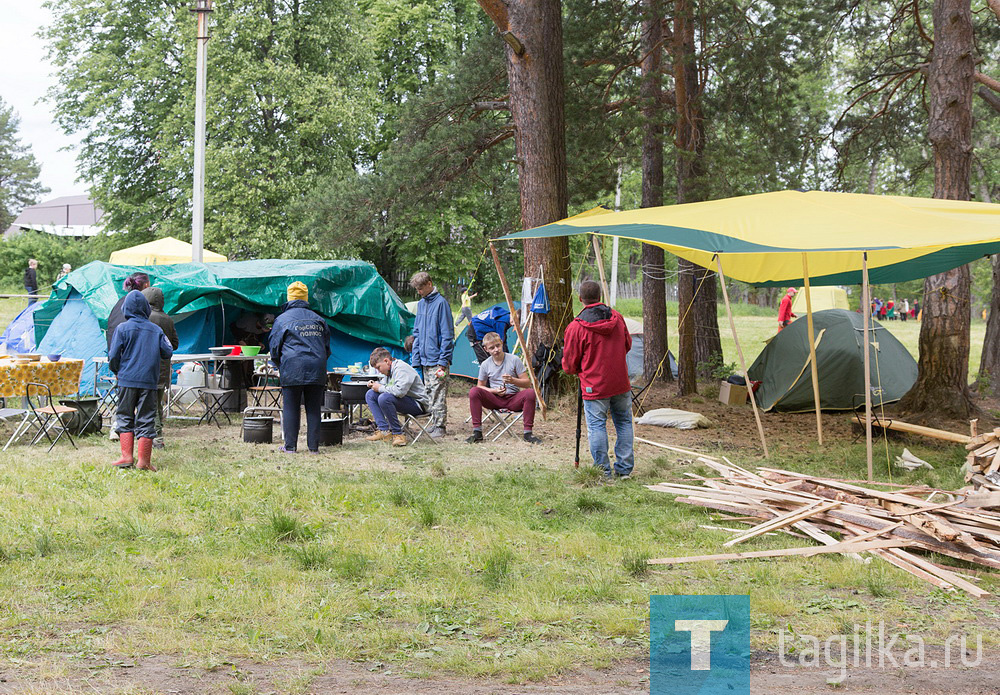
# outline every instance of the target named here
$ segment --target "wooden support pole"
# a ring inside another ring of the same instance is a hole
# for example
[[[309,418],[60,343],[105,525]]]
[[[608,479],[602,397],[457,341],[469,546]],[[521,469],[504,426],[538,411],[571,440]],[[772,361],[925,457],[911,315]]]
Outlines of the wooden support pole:
[[[741,346],[739,342],[730,303],[724,274],[721,263],[721,256],[717,253],[715,256],[719,278],[724,298],[727,313],[741,368],[746,379],[748,392],[753,410],[765,458],[770,458],[763,428],[752,385],[749,377],[746,363]]]
[[[802,258],[805,296],[806,300],[808,337],[810,356],[812,382],[814,398],[818,441],[819,445],[823,446],[823,433],[820,400],[817,359],[815,345],[815,336],[813,314],[811,302],[810,280],[806,253],[802,253]]]
[[[871,372],[869,351],[872,340],[869,331],[872,312],[867,262],[867,252],[863,252],[862,261],[862,313],[864,318],[863,325],[864,330],[863,353],[865,401],[865,413],[867,472],[869,482],[873,481],[873,461],[872,416],[871,388],[870,383]]]
[[[510,288],[500,263],[494,244],[490,241],[490,248],[498,275],[500,279],[509,311],[513,320],[512,323],[524,357],[525,367],[533,387],[543,420],[545,420],[547,408],[536,378],[528,351],[527,343],[521,330],[520,323],[513,302]]]
[[[597,235],[591,233],[592,242],[595,253],[596,263],[597,263],[604,297],[604,302],[610,306],[611,301],[611,297],[608,286],[603,261],[603,257]]]

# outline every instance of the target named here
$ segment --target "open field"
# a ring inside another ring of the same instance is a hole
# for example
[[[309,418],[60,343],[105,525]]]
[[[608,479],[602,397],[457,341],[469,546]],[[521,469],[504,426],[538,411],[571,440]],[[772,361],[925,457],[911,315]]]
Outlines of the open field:
[[[648,648],[648,596],[660,593],[747,593],[753,598],[756,651],[773,652],[779,626],[810,634],[839,634],[852,624],[880,620],[938,643],[958,628],[981,630],[988,645],[997,644],[996,602],[946,594],[888,566],[854,563],[838,556],[721,565],[697,564],[647,574],[642,561],[649,557],[717,552],[728,534],[700,526],[717,524],[709,512],[674,503],[642,485],[704,470],[684,459],[640,445],[636,479],[612,486],[600,486],[589,467],[571,468],[574,418],[564,408],[537,429],[547,442],[537,448],[513,441],[474,447],[464,444],[461,425],[443,445],[422,444],[402,450],[354,441],[316,457],[278,455],[274,447],[243,444],[237,427],[169,427],[169,448],[155,457],[160,474],[108,470],[117,445],[97,436],[84,440],[78,452],[62,444],[50,455],[18,446],[0,456],[0,654],[9,667],[5,677],[45,693],[83,679],[92,687],[110,687],[135,665],[154,666],[162,678],[201,674],[212,682],[206,692],[305,692],[335,663],[388,677],[487,678],[510,682],[578,682],[581,670],[604,669],[604,687],[578,692],[615,692],[610,686],[643,689]],[[863,445],[850,444],[847,417],[826,417],[831,444],[822,451],[807,442],[812,416],[768,417],[774,465],[856,479],[863,477]],[[696,397],[681,405],[710,414],[718,427],[689,433],[639,427],[638,436],[724,454],[751,465],[755,458],[750,413]],[[924,482],[947,488],[959,485],[961,450],[916,443],[910,449],[940,466],[936,471],[893,475],[896,483]],[[794,546],[788,537],[764,537],[747,544],[747,550]],[[452,419],[465,415],[464,400],[451,398]],[[1000,581],[986,572],[981,586],[996,591]],[[294,674],[299,686],[273,684]]]

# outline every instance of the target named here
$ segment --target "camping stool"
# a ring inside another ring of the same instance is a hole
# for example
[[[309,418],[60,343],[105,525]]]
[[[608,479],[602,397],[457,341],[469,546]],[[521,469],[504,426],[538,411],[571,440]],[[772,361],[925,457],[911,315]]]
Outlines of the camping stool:
[[[204,422],[213,422],[221,429],[221,424],[216,417],[221,412],[227,420],[228,424],[232,425],[232,422],[228,414],[224,409],[225,400],[234,392],[232,389],[214,389],[204,388],[200,390],[200,397],[205,406],[205,412],[198,421],[198,425]]]
[[[484,419],[489,419],[494,423],[490,429],[484,433],[484,439],[490,439],[491,435],[493,441],[499,440],[505,433],[517,439],[518,437],[516,432],[510,431],[513,426],[523,419],[523,411],[517,412],[504,409],[492,410],[484,408]],[[500,430],[495,436],[492,436],[497,430]]]
[[[410,438],[412,443],[416,443],[424,434],[428,440],[436,444],[438,443],[430,435],[429,431],[431,412],[425,412],[417,415],[398,413],[406,416],[402,425],[402,430],[405,435]],[[417,430],[416,434],[410,431],[411,423]]]
[[[67,424],[63,421],[62,416],[77,412],[76,408],[59,405],[52,405],[51,390],[47,384],[35,382],[26,382],[25,399],[32,414],[32,418],[26,417],[22,422],[32,423],[38,428],[28,445],[38,443],[43,436],[50,442],[49,453],[61,437],[65,434],[74,448],[77,448]],[[43,389],[46,405],[41,406],[42,393]],[[32,400],[33,393],[38,402],[38,407]],[[54,440],[51,433],[56,433]]]
[[[640,417],[646,413],[642,405],[643,396],[653,383],[654,379],[651,378],[646,385],[638,389],[632,387],[632,408],[634,417]]]
[[[115,376],[101,376],[95,382],[95,395],[99,400],[97,409],[102,425],[105,418],[108,422],[110,427],[112,426],[117,409],[118,402],[117,379]]]

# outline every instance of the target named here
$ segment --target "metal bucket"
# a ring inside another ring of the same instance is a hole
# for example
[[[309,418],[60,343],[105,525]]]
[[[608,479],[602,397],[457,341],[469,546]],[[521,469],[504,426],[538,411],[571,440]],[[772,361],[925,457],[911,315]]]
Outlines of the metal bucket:
[[[243,419],[243,442],[271,444],[273,440],[273,425],[274,419],[271,417],[247,417]]]
[[[325,392],[324,407],[330,410],[337,411],[341,410],[341,392],[337,391],[328,390]]]
[[[321,421],[319,444],[322,446],[330,446],[341,445],[343,440],[343,428],[344,418],[334,418],[336,419],[324,420]]]

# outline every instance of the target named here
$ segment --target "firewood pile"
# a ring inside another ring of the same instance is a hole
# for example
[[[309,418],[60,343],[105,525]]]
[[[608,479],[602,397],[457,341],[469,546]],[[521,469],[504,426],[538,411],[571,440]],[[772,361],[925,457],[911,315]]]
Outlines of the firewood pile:
[[[989,491],[1000,491],[1000,427],[992,431],[972,437],[966,447],[969,452],[967,457],[966,476],[966,482],[970,483],[977,489],[982,488]]]
[[[981,598],[990,594],[975,584],[978,578],[962,570],[940,564],[917,552],[931,552],[994,569],[1000,568],[1000,512],[988,508],[1000,506],[1000,492],[970,488],[954,493],[921,486],[884,491],[851,482],[762,467],[753,473],[728,461],[696,454],[696,461],[713,469],[719,476],[708,478],[688,473],[694,484],[660,483],[647,488],[675,495],[676,501],[725,512],[724,521],[750,525],[750,529],[713,526],[705,528],[727,530],[734,536],[722,545],[730,549],[758,536],[780,532],[818,541],[821,545],[773,550],[652,559],[650,565],[670,565],[700,561],[722,561],[791,556],[807,557],[823,553],[842,553],[856,561],[869,562],[868,553],[944,590],[960,590]]]

